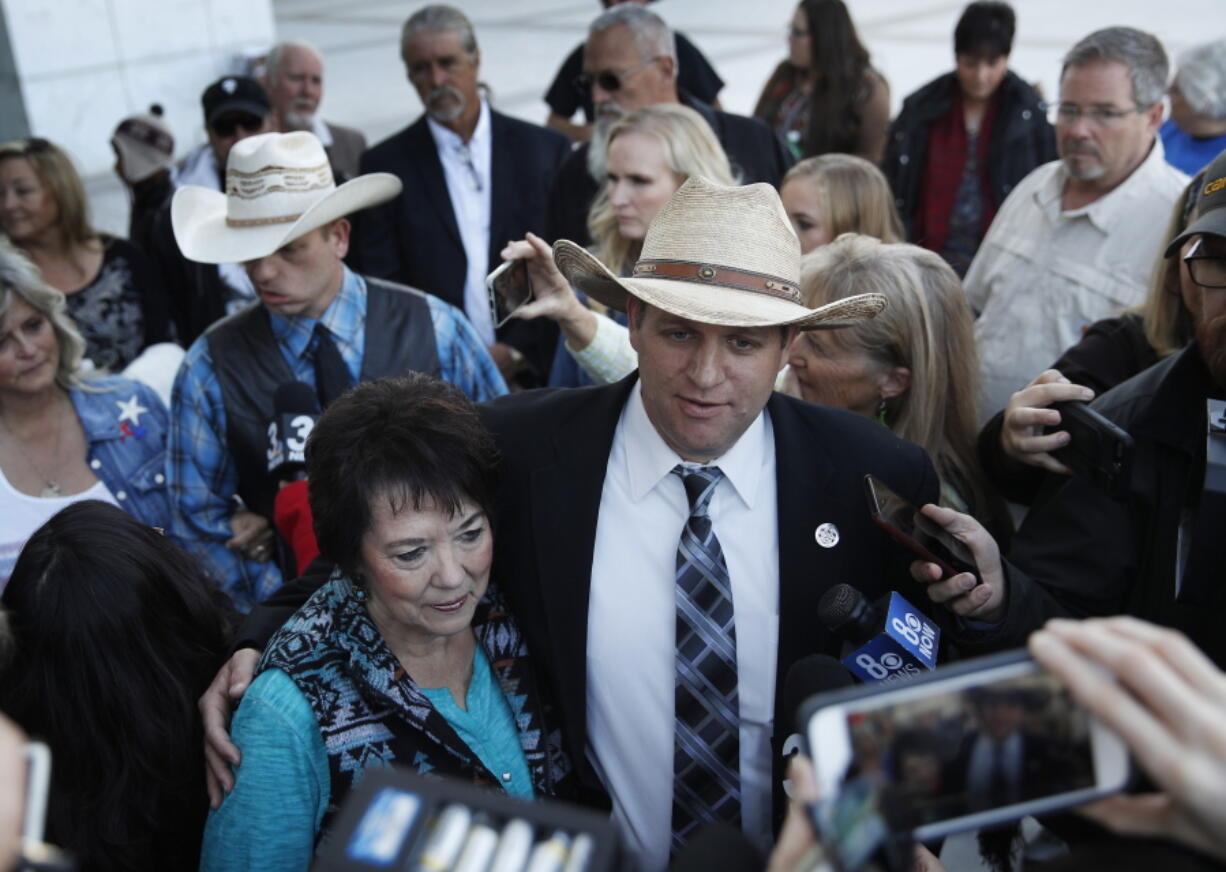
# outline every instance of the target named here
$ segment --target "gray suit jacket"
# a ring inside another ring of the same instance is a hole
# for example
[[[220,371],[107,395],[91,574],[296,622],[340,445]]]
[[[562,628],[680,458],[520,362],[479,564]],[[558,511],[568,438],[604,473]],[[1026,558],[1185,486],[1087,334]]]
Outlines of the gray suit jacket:
[[[367,144],[364,135],[356,129],[324,122],[332,138],[332,145],[326,149],[336,182],[340,184],[359,175],[359,163],[362,152],[366,150]]]

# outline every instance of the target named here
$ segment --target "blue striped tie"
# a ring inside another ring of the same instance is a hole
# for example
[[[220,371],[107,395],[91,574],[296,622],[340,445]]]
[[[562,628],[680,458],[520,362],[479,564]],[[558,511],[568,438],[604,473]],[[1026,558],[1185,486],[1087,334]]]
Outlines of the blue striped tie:
[[[676,641],[674,780],[672,815],[672,852],[678,851],[702,824],[719,821],[740,826],[739,725],[736,648],[732,594],[726,562],[707,511],[712,497],[724,474],[718,467],[688,468],[679,465],[672,470],[683,482],[692,512],[682,532],[676,560],[675,597],[677,610]]]

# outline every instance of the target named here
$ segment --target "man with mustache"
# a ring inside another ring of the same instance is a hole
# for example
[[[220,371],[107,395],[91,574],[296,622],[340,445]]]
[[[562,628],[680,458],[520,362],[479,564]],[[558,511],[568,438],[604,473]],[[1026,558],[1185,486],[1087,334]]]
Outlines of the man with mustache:
[[[1168,72],[1167,54],[1154,36],[1125,26],[1094,31],[1065,55],[1058,102],[1051,107],[1060,159],[1039,167],[1021,181],[1004,201],[964,279],[969,299],[978,316],[976,331],[984,375],[979,414],[984,421],[1005,406],[1010,396],[1078,340],[1083,330],[1095,321],[1140,302],[1172,207],[1188,178],[1165,162],[1162,145],[1156,134],[1162,119]]]
[[[269,52],[265,61],[264,79],[272,107],[272,118],[275,128],[281,132],[307,131],[314,133],[324,146],[336,180],[340,184],[358,175],[360,155],[367,149],[366,139],[358,130],[324,121],[317,113],[323,98],[324,70],[322,58],[314,47],[304,42],[288,41],[274,46]]]
[[[1135,441],[1129,491],[1122,500],[1111,499],[1086,478],[1049,476],[1041,495],[1012,542],[1008,564],[1002,565],[991,537],[971,518],[949,510],[928,508],[928,513],[972,548],[984,583],[968,594],[962,586],[971,577],[964,575],[930,585],[932,599],[952,604],[955,611],[979,623],[964,624],[972,647],[1007,648],[1025,644],[1026,636],[1051,617],[1129,615],[1182,630],[1220,666],[1226,663],[1226,636],[1220,628],[1226,615],[1226,587],[1223,583],[1221,532],[1226,526],[1226,496],[1206,486],[1207,399],[1226,399],[1226,155],[1224,151],[1211,163],[1199,188],[1201,217],[1171,243],[1164,256],[1181,258],[1201,297],[1192,307],[1196,338],[1186,348],[1101,395],[1092,406],[1129,433]],[[912,573],[925,582],[935,578],[934,566],[917,564]],[[1131,220],[1146,222],[1147,215],[1135,214]]]
[[[500,328],[492,322],[485,276],[502,262],[498,253],[506,242],[543,229],[545,196],[551,178],[571,147],[560,133],[493,111],[479,83],[480,55],[471,21],[458,9],[440,4],[420,8],[405,22],[400,49],[409,81],[421,100],[426,113],[413,124],[367,151],[361,158],[361,173],[390,172],[401,179],[404,191],[389,203],[357,215],[351,262],[363,272],[431,292],[465,312],[509,382],[544,384],[557,343],[557,328],[546,319],[513,322]]]
[[[638,3],[626,3],[609,8],[592,22],[584,49],[583,74],[575,83],[589,90],[596,114],[591,138],[573,151],[559,170],[550,190],[545,235],[552,241],[562,237],[585,245],[591,241],[587,226],[588,211],[598,190],[605,182],[605,138],[610,127],[619,118],[641,107],[664,103],[680,103],[696,110],[711,125],[742,184],[765,182],[778,187],[792,160],[779,138],[765,122],[717,110],[678,86],[678,62],[674,33],[659,16]]]

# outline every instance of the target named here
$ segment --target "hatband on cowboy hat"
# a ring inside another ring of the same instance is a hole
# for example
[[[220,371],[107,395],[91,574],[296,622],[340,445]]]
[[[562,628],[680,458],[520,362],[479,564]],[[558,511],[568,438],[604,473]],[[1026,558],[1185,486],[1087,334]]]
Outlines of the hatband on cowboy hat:
[[[610,308],[625,312],[628,294],[674,315],[708,324],[744,327],[795,326],[805,330],[845,327],[874,316],[888,304],[884,295],[873,293],[856,295],[813,309],[804,306],[800,291],[800,246],[776,191],[766,183],[726,187],[699,176],[691,176],[674,194],[650,223],[639,259],[630,278],[620,278],[579,245],[561,239],[552,247],[556,265],[570,283]]]
[[[340,217],[394,198],[403,189],[400,180],[390,173],[373,173],[360,176],[336,187],[326,153],[318,139],[309,132],[257,135],[236,142],[230,150],[226,171],[225,193],[198,186],[186,186],[176,191],[172,203],[172,227],[181,250],[186,258],[203,263],[240,263],[268,256],[293,240]]]

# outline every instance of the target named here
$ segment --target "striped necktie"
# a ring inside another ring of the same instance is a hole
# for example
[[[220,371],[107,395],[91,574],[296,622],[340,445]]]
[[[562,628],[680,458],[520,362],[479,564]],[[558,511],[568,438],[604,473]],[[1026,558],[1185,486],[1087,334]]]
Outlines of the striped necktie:
[[[690,516],[682,532],[677,555],[675,580],[676,624],[674,777],[672,816],[672,852],[678,851],[702,824],[719,821],[740,826],[739,724],[736,647],[732,593],[726,562],[708,514],[709,503],[724,473],[717,467],[687,468],[679,465],[671,471],[682,479],[690,505]]]

